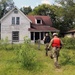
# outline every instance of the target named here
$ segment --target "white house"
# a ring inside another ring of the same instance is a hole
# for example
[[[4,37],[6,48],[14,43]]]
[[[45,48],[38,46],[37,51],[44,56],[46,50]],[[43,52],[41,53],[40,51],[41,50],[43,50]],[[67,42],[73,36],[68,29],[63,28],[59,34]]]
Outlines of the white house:
[[[49,32],[47,33],[51,32],[51,33],[55,32],[59,32],[59,30],[55,29],[57,28],[52,27],[52,22],[50,17],[48,16],[39,16],[41,15],[37,16],[27,16],[20,11],[17,7],[14,8],[11,10],[1,18],[0,23],[0,34],[1,38],[0,36],[1,39],[5,39],[7,36],[10,43],[16,43],[14,42],[19,43],[25,42],[24,41],[24,37],[26,37],[26,36],[30,39],[31,39],[32,42],[34,42],[39,39],[42,41],[40,42],[43,42],[43,38],[46,32]]]
[[[0,21],[1,22],[0,29],[1,27],[0,31],[1,29],[0,33],[1,37],[0,36],[1,39],[5,39],[7,36],[10,43],[15,42],[19,42],[20,43],[24,41],[24,37],[27,36],[29,39],[30,37],[30,31],[29,33],[28,28],[30,28],[30,26],[31,20],[26,16],[17,8],[16,7],[14,8],[2,17]]]

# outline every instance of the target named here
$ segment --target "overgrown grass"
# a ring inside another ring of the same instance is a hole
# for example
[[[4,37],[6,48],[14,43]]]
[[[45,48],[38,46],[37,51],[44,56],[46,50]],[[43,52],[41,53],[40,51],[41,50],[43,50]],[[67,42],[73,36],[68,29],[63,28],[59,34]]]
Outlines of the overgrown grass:
[[[29,57],[23,59],[26,61],[30,61],[30,65],[31,64],[34,63],[35,65],[35,66],[33,65],[29,68],[23,68],[27,66],[28,65],[23,65],[22,67],[23,62],[24,64],[23,60],[22,63],[19,58],[19,55],[17,54],[21,53],[18,51],[20,50],[22,46],[20,45],[16,46],[14,50],[0,50],[0,75],[75,75],[75,57],[74,59],[75,55],[75,51],[71,49],[61,49],[60,53],[59,62],[61,66],[61,69],[58,70],[54,68],[53,60],[49,58],[51,57],[47,56],[49,57],[45,56],[45,54],[44,45],[42,45],[40,46],[40,50],[38,50],[38,45],[36,44],[37,45],[33,45],[32,44],[31,49],[30,48],[26,50],[32,50],[32,51],[27,52],[29,53]],[[26,44],[25,46],[24,44],[22,49],[25,49]],[[27,59],[31,57],[33,59]],[[29,63],[29,62],[26,62],[26,64]],[[26,57],[26,53],[25,56],[23,57]],[[30,66],[29,64],[28,67]],[[34,51],[34,55],[33,53]],[[17,48],[18,47],[20,48]]]

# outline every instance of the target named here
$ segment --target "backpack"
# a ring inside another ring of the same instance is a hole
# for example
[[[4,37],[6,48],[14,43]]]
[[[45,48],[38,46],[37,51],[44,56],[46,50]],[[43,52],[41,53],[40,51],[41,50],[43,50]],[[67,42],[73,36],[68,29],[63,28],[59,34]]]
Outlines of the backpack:
[[[45,36],[44,44],[49,43],[51,39],[50,40],[50,36]]]

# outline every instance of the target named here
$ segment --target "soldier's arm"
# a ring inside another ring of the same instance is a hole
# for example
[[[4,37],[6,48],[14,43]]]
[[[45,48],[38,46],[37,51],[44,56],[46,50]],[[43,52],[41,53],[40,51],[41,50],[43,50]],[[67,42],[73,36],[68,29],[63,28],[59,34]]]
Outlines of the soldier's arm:
[[[53,39],[52,39],[49,44],[48,48],[50,48],[53,42]]]
[[[45,41],[45,37],[44,35],[43,41]]]
[[[63,43],[61,39],[60,42],[61,40],[61,45],[63,45]]]

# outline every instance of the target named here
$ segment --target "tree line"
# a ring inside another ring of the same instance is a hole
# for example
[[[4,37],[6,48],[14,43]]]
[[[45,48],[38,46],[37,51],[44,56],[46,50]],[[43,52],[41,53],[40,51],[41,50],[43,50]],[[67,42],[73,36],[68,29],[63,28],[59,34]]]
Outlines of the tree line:
[[[55,5],[43,4],[37,6],[32,9],[31,6],[27,7],[21,7],[20,10],[26,15],[41,15],[50,16],[52,20],[53,24],[53,28],[54,27],[60,30],[60,34],[62,34],[71,29],[75,28],[75,13],[74,15],[75,9],[75,5],[74,0],[55,0],[56,3],[60,4],[60,6]],[[13,1],[14,0],[1,0],[0,5],[0,18],[4,16],[3,15],[7,13],[10,9],[12,9],[15,5]]]

